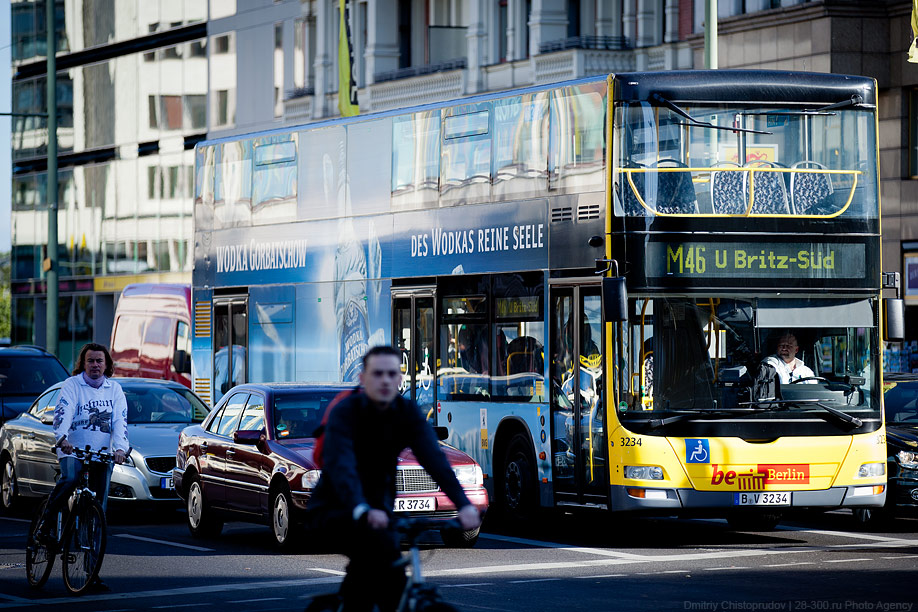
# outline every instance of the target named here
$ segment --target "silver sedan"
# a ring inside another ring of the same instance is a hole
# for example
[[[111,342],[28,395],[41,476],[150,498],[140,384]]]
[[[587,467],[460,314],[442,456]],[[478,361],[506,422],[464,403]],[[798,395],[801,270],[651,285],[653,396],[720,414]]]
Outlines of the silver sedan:
[[[109,494],[112,501],[179,502],[172,480],[180,431],[189,425],[203,421],[210,410],[195,394],[182,385],[173,382],[135,378],[118,378],[126,397],[128,408],[128,437],[133,450],[125,464],[114,467]],[[58,459],[52,448],[54,441],[52,425],[54,408],[59,398],[61,382],[49,388],[20,416],[5,423],[0,430],[0,505],[4,511],[9,511],[24,497],[43,497],[51,492],[59,473]]]

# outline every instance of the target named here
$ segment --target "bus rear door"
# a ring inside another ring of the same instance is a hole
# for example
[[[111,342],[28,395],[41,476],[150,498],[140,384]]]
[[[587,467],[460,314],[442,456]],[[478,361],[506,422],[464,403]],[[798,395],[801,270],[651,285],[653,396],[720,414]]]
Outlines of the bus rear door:
[[[393,293],[393,344],[402,353],[402,370],[404,375],[401,390],[404,397],[414,399],[432,423],[437,421],[434,409],[435,373],[434,361],[436,353],[434,345],[436,334],[434,311],[434,288],[417,288],[415,289],[401,289]]]
[[[247,382],[248,320],[248,298],[245,294],[235,296],[214,297],[213,344],[212,342],[213,358],[214,405],[234,386]]]

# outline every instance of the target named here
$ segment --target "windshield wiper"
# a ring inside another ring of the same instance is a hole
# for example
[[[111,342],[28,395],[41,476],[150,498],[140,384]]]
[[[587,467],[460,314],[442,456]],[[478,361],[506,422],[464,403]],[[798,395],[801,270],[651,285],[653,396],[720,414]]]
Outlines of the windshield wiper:
[[[769,135],[773,134],[773,132],[743,128],[728,126],[721,126],[699,120],[693,117],[686,111],[672,102],[664,98],[656,93],[650,94],[650,100],[659,103],[692,123],[679,125],[690,125],[734,132],[739,132]]]
[[[863,421],[856,417],[847,413],[824,404],[823,400],[815,399],[781,400],[763,400],[755,402],[741,402],[742,405],[749,404],[754,405],[775,406],[771,409],[779,409],[794,405],[799,406],[816,406],[823,409],[839,419],[858,428],[863,425]]]
[[[734,409],[718,409],[696,410],[681,413],[673,416],[661,418],[635,419],[634,420],[646,422],[650,429],[656,429],[692,418],[721,418],[731,416],[738,414],[747,414],[764,411],[754,408],[738,408]]]

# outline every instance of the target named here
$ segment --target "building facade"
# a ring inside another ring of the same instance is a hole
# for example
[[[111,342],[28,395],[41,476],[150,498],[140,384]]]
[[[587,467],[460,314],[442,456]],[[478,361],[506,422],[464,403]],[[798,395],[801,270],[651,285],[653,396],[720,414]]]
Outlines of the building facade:
[[[85,340],[108,341],[117,294],[126,283],[142,280],[190,282],[194,145],[202,139],[310,122],[337,115],[339,4],[332,0],[56,0],[58,41],[60,321],[61,357],[66,363]],[[705,0],[348,0],[348,10],[360,110],[365,113],[610,72],[701,68]],[[918,303],[918,134],[916,70],[904,61],[910,38],[908,0],[719,0],[720,67],[789,69],[860,74],[877,77],[881,90],[881,133],[885,245],[884,270],[903,270],[915,260],[914,299]],[[42,262],[47,235],[45,119],[28,117],[13,122],[13,331],[13,342],[43,344],[46,326]],[[45,112],[45,1],[12,1],[13,112]]]

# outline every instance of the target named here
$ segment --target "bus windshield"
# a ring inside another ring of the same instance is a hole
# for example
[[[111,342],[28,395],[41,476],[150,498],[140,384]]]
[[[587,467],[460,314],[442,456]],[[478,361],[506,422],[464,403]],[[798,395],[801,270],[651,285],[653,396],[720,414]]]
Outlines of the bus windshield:
[[[622,381],[622,388],[630,391],[618,408],[623,411],[664,411],[735,410],[774,407],[789,414],[819,409],[818,403],[847,412],[860,413],[879,410],[876,366],[869,357],[878,353],[878,338],[870,300],[754,299],[668,297],[634,301],[629,333],[625,333],[628,380]]]
[[[615,108],[616,155],[615,204],[619,215],[797,216],[831,218],[877,219],[879,211],[876,180],[876,139],[873,109],[841,108],[821,111],[815,107],[680,104],[676,109],[685,111],[690,119],[672,109],[647,102],[622,103]]]

